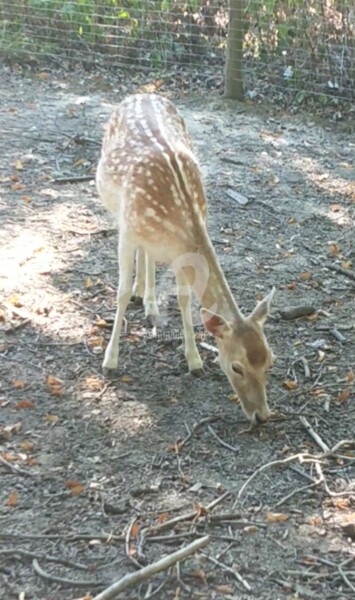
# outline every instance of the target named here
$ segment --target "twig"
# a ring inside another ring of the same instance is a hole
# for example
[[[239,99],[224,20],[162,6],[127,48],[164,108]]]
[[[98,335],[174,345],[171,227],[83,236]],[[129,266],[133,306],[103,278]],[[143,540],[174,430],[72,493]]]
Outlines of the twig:
[[[85,565],[81,563],[77,563],[68,559],[57,557],[52,556],[44,554],[39,554],[24,549],[18,548],[12,548],[8,549],[0,550],[0,556],[7,555],[15,555],[38,559],[56,563],[76,569],[86,571],[91,571],[91,565]]]
[[[194,519],[199,516],[199,511],[197,510],[191,512],[180,515],[164,522],[149,528],[149,535],[161,532],[174,527],[174,526],[182,521],[189,521]],[[205,509],[208,513],[230,495],[229,491],[223,494],[217,498],[205,507]]]
[[[239,452],[239,448],[235,447],[232,446],[220,438],[210,425],[209,427],[208,425],[208,429],[210,432],[217,440],[222,446],[230,450],[235,453]]]
[[[201,553],[203,557],[218,566],[230,573],[241,583],[246,590],[250,592],[252,589],[248,582],[244,579],[236,569],[228,566],[214,558],[204,553]]]
[[[30,477],[35,477],[38,475],[37,474],[26,471],[17,466],[10,463],[4,458],[3,458],[0,453],[0,463],[7,467],[8,469],[14,473],[25,476]]]
[[[37,574],[41,577],[46,580],[54,583],[58,583],[64,586],[68,586],[73,587],[89,589],[91,587],[103,587],[105,584],[105,582],[99,582],[79,580],[78,581],[72,580],[67,579],[56,576],[46,572],[42,569],[38,563],[37,559],[34,559],[32,563],[34,569]]]
[[[54,179],[49,183],[53,184],[57,184],[76,183],[83,182],[93,180],[95,179],[95,175],[94,173],[90,175],[74,176],[70,176],[59,178]]]
[[[347,338],[334,327],[329,330],[330,335],[332,335],[335,339],[341,343],[345,343]]]
[[[325,267],[330,270],[334,271],[345,276],[346,277],[355,281],[355,274],[353,271],[345,269],[337,265],[330,264],[326,264]]]
[[[263,465],[252,473],[252,474],[245,482],[241,488],[238,493],[237,498],[233,506],[234,509],[238,501],[249,484],[258,474],[271,467],[289,463],[294,460],[307,458],[316,462],[316,461],[320,459],[311,455],[307,454],[298,453],[298,454],[293,455],[283,459],[272,461]]]
[[[116,582],[94,597],[93,600],[110,600],[115,597],[121,592],[132,586],[136,585],[158,573],[167,569],[178,562],[184,560],[189,556],[198,550],[206,546],[209,541],[209,535],[193,542],[187,546],[171,554],[166,556],[158,561],[140,569],[140,570],[134,573],[125,575],[124,577]]]
[[[304,370],[305,378],[308,379],[310,379],[311,375],[309,365],[307,360],[305,357],[301,357],[298,361],[302,363]]]
[[[315,431],[305,417],[301,416],[300,415],[300,420],[302,424],[305,428],[308,433],[313,439],[316,443],[321,449],[324,453],[327,453],[331,450],[328,446]]]
[[[222,417],[216,416],[210,416],[202,419],[194,424],[191,430],[188,434],[179,444],[179,449],[181,450],[186,443],[190,440],[192,436],[196,431],[199,428],[204,424],[212,422],[221,418]]]
[[[286,502],[295,495],[303,491],[314,487],[320,484],[318,483],[321,483],[317,481],[307,485],[305,485],[296,489],[292,491],[281,499],[274,507],[275,509],[278,508]]]
[[[142,566],[134,557],[132,554],[131,548],[130,541],[131,532],[137,520],[137,517],[134,517],[129,526],[127,530],[125,542],[125,546],[126,554],[130,561],[134,564],[136,568],[140,569]]]

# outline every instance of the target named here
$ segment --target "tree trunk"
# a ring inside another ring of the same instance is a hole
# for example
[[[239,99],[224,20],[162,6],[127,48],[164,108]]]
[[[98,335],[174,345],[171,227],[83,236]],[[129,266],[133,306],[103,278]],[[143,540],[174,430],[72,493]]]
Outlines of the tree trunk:
[[[243,51],[244,27],[244,0],[229,0],[229,15],[228,34],[226,54],[225,81],[225,87],[224,96],[231,99],[242,100],[243,96],[243,69],[242,65]]]

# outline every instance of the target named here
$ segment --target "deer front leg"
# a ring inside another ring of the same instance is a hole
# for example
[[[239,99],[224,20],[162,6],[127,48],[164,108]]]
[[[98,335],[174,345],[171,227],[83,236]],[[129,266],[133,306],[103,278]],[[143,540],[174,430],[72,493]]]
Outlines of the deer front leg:
[[[105,375],[109,375],[110,371],[116,369],[118,364],[119,348],[119,341],[124,315],[131,296],[132,288],[132,283],[134,260],[134,255],[135,249],[125,240],[125,236],[121,234],[120,236],[118,252],[119,270],[120,275],[119,280],[119,284],[117,294],[117,306],[113,328],[108,346],[107,346],[103,363],[103,371]]]
[[[183,322],[184,340],[184,350],[190,373],[198,376],[203,373],[203,363],[198,351],[196,343],[192,321],[191,302],[191,288],[187,278],[183,271],[179,270],[176,274],[178,300]]]

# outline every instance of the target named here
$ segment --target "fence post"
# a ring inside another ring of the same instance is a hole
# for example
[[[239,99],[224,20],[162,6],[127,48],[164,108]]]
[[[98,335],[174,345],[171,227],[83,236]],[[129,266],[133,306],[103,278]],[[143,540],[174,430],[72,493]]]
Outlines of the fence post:
[[[244,24],[244,0],[229,0],[229,12],[228,35],[226,52],[225,83],[224,97],[237,100],[243,99],[243,68],[242,64],[243,54]]]

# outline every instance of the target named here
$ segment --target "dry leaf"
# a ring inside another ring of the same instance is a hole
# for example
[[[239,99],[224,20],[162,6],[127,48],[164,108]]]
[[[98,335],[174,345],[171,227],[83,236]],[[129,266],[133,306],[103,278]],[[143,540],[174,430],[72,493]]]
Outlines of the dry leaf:
[[[23,201],[27,203],[29,203],[31,200],[30,196],[26,195],[23,195],[22,198]]]
[[[312,276],[311,272],[307,271],[306,271],[299,273],[298,277],[302,280],[309,280]]]
[[[268,512],[266,516],[267,520],[271,522],[283,522],[289,519],[289,516],[284,513],[278,513]]]
[[[292,290],[296,288],[297,287],[297,283],[294,281],[293,281],[289,283],[288,282],[287,287],[288,289],[292,289]]]
[[[334,507],[340,510],[345,510],[349,508],[350,504],[350,500],[349,498],[341,497],[333,497],[331,500]]]
[[[64,485],[70,490],[70,494],[73,495],[77,495],[81,493],[84,489],[84,487],[81,483],[76,480],[68,480]]]
[[[339,254],[339,248],[337,244],[333,242],[329,242],[330,251],[332,255],[332,256],[337,257]]]
[[[354,381],[354,376],[355,378],[353,370],[351,370],[348,372],[346,377],[348,382],[350,382]]]
[[[19,389],[23,389],[25,387],[26,383],[24,380],[20,380],[16,379],[12,381],[12,385],[13,384],[15,388]]]
[[[344,260],[346,261],[342,261],[341,266],[342,268],[346,270],[350,269],[352,265],[352,261],[350,260]]]
[[[166,521],[169,517],[169,513],[167,512],[165,512],[158,515],[158,523],[162,523]]]
[[[20,447],[24,450],[31,450],[34,448],[34,444],[32,441],[28,440],[22,440],[24,441],[20,442]]]
[[[84,279],[84,284],[85,288],[91,288],[93,286],[93,282],[91,278],[91,276],[90,278],[89,276]]]
[[[18,458],[15,454],[11,454],[5,451],[1,453],[1,456],[8,462],[13,462],[17,460],[18,460]]]
[[[288,223],[291,224],[295,224],[297,223],[297,219],[294,217],[292,217],[288,219]]]
[[[336,398],[338,402],[343,402],[347,400],[350,396],[351,392],[350,388],[347,388],[338,393],[337,398]]]
[[[255,525],[250,525],[252,526],[247,526],[243,528],[243,532],[247,534],[252,534],[257,532],[258,531],[258,527]]]
[[[128,375],[123,375],[118,379],[122,382],[128,383],[132,383],[133,381],[132,377],[131,377]]]
[[[23,165],[20,159],[18,159],[11,165],[14,166],[16,170],[21,170],[23,169]]]
[[[20,182],[15,182],[15,183],[11,185],[11,189],[14,191],[16,191],[20,190],[24,188],[24,184],[23,184]]]
[[[322,518],[318,515],[312,515],[308,517],[305,520],[306,523],[311,525],[313,526],[317,526],[322,524]]]
[[[340,204],[334,203],[330,205],[330,208],[332,212],[339,212],[341,209],[342,208]]]
[[[63,390],[63,382],[54,376],[52,375],[47,375],[45,381],[48,391],[52,394],[50,395],[59,396],[62,394]]]
[[[58,415],[50,414],[46,414],[44,418],[45,418],[45,420],[51,423],[55,423],[59,420],[59,416]]]
[[[190,576],[199,579],[204,585],[206,582],[206,575],[203,569],[195,569],[189,573]]]
[[[99,317],[95,323],[96,326],[100,328],[107,328],[111,326],[104,320],[105,319],[100,318]]]
[[[102,347],[104,342],[104,338],[99,336],[93,336],[88,339],[88,345],[94,347]]]
[[[222,594],[232,594],[233,592],[233,587],[227,584],[223,584],[221,585],[216,585],[214,589],[218,592]]]
[[[18,401],[15,405],[15,408],[18,409],[25,408],[29,408],[33,407],[33,402],[29,400],[26,399]]]
[[[132,526],[130,530],[130,537],[133,539],[137,537],[138,535],[139,530],[139,526],[137,522],[138,521],[135,521]]]
[[[197,517],[199,518],[200,517],[205,516],[209,513],[208,512],[204,506],[200,503],[199,502],[195,502],[194,505],[194,507],[197,513]]]
[[[17,493],[16,491],[12,491],[5,503],[5,505],[11,507],[15,507],[17,504]]]
[[[296,381],[288,379],[283,381],[283,387],[284,387],[289,390],[293,390],[293,389],[297,388],[298,385]]]

